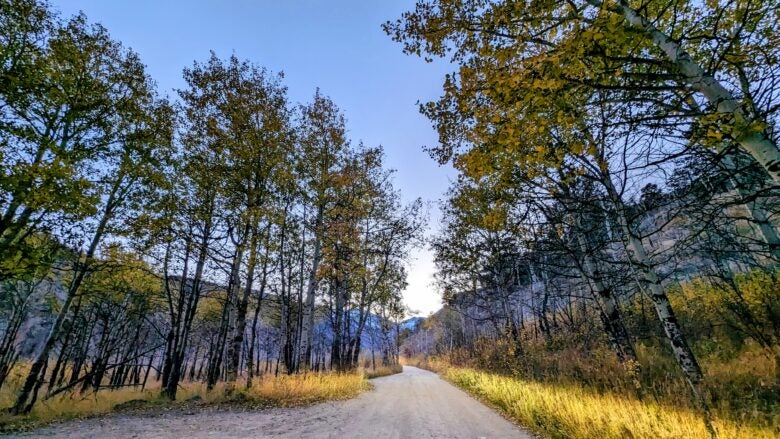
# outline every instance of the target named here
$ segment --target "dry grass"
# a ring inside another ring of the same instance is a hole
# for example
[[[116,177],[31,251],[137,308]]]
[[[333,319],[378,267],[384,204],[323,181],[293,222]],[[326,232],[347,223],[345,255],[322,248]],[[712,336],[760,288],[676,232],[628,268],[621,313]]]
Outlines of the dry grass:
[[[364,373],[368,379],[371,379],[395,374],[403,372],[403,367],[400,363],[396,365],[386,366],[381,366],[374,368],[365,369]]]
[[[40,399],[33,408],[30,414],[22,416],[12,416],[6,412],[5,408],[12,405],[16,394],[17,386],[5,386],[0,393],[0,402],[2,409],[0,413],[0,432],[22,428],[27,428],[56,421],[94,416],[109,413],[118,405],[133,401],[143,400],[151,404],[158,404],[163,402],[159,397],[159,390],[149,389],[142,391],[136,389],[128,388],[111,391],[102,391],[96,394],[91,392],[83,394],[74,393],[70,394],[63,393],[47,400]]]
[[[154,409],[217,405],[239,405],[253,407],[296,406],[331,400],[351,399],[371,387],[366,378],[362,373],[343,374],[327,373],[308,373],[310,374],[272,376],[268,375],[254,381],[254,385],[248,389],[240,381],[232,392],[227,392],[224,384],[219,384],[209,392],[203,383],[184,383],[179,390],[176,403],[160,398],[160,391],[157,383],[143,391],[131,388],[115,390],[103,390],[97,392],[62,394],[47,400],[40,399],[28,416],[11,416],[4,411],[0,412],[0,432],[31,427],[56,421],[102,415],[123,408]],[[9,407],[13,403],[19,380],[14,379],[0,390],[0,408]],[[14,374],[19,376],[23,372],[21,368]]]
[[[276,377],[270,375],[255,380],[252,387],[247,389],[243,382],[238,382],[233,392],[227,392],[224,383],[220,383],[211,391],[207,391],[204,383],[189,383],[179,391],[179,399],[186,400],[198,399],[207,404],[238,403],[255,406],[280,406],[285,407],[302,405],[331,400],[340,400],[352,398],[371,387],[361,373],[309,373],[296,375],[280,375]]]
[[[428,357],[415,357],[413,358],[401,357],[400,362],[403,365],[408,365],[428,370],[433,372],[440,373],[444,372],[451,367],[451,364],[441,358],[432,356]]]
[[[580,387],[537,383],[468,369],[450,368],[443,373],[446,378],[458,386],[493,405],[524,426],[546,437],[555,438],[667,438],[708,438],[701,415],[692,411],[654,404],[608,394],[595,394]],[[769,428],[741,425],[729,421],[717,420],[715,425],[721,439],[774,439],[778,433]]]

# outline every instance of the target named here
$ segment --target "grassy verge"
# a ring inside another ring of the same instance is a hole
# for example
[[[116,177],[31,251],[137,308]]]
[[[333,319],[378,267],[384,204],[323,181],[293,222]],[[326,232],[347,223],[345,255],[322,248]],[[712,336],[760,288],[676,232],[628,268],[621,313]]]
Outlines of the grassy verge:
[[[443,376],[456,385],[492,405],[524,426],[545,437],[578,439],[583,438],[704,438],[708,437],[701,416],[694,412],[607,394],[596,394],[579,387],[537,383],[468,369],[448,368],[442,372]],[[777,437],[775,432],[768,428],[739,425],[732,422],[719,420],[715,424],[721,439],[768,439]]]
[[[369,369],[365,369],[364,373],[368,379],[371,379],[395,374],[403,372],[403,366],[399,364],[395,365],[387,366],[382,366],[375,368]]]
[[[28,416],[11,416],[6,413],[0,413],[0,432],[5,432],[28,429],[56,421],[84,418],[126,410],[161,410],[215,406],[221,405],[232,406],[237,405],[256,408],[300,406],[330,400],[350,399],[371,387],[364,374],[326,374],[282,375],[278,377],[268,376],[256,380],[253,386],[248,389],[240,382],[230,396],[226,395],[224,384],[220,384],[210,391],[202,383],[184,383],[180,389],[175,403],[161,398],[159,389],[154,388],[143,391],[131,389],[105,390],[95,393],[58,395],[48,400],[39,401]],[[15,386],[5,386],[0,393],[0,407],[9,407],[15,395]]]

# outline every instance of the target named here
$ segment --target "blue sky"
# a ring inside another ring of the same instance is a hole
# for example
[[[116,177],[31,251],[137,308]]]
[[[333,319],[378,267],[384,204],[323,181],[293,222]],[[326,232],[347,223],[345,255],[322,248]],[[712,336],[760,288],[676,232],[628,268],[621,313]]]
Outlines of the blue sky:
[[[440,167],[423,152],[421,146],[435,144],[436,136],[428,120],[417,112],[416,102],[434,99],[440,94],[443,77],[451,68],[444,62],[425,63],[422,59],[402,54],[401,47],[382,32],[380,25],[387,20],[395,19],[414,5],[414,0],[391,1],[385,0],[256,0],[201,0],[181,1],[159,0],[52,0],[52,5],[67,16],[83,11],[91,21],[103,24],[115,38],[139,53],[160,90],[173,96],[173,89],[182,87],[181,70],[196,60],[205,61],[212,49],[222,58],[235,53],[239,58],[248,59],[275,72],[284,71],[291,101],[302,102],[310,100],[317,86],[342,108],[347,118],[351,139],[371,145],[384,145],[388,166],[397,170],[396,183],[408,200],[419,197],[432,202],[430,233],[438,227],[439,217],[435,201],[441,197],[454,173],[451,169]],[[409,286],[404,294],[407,304],[424,316],[440,307],[440,299],[431,286],[433,267],[429,251],[423,250],[414,253],[409,268]]]

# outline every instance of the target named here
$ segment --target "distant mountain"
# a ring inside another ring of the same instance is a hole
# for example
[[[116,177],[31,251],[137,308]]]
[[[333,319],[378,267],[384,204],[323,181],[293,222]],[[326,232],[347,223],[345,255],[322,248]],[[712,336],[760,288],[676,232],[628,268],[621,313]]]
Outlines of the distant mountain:
[[[411,317],[400,324],[400,329],[402,330],[407,329],[411,331],[411,332],[415,332],[419,327],[426,319],[423,317]]]

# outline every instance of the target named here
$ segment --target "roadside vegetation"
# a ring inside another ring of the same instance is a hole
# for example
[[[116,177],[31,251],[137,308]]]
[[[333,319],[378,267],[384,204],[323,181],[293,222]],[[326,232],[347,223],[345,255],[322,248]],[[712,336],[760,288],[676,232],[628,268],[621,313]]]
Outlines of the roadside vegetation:
[[[636,343],[639,375],[622,366],[609,347],[608,341],[596,327],[555,331],[550,339],[535,336],[533,321],[522,331],[523,355],[518,357],[510,340],[476,339],[469,346],[448,350],[440,338],[432,356],[421,353],[402,359],[402,363],[433,370],[463,389],[498,408],[520,424],[548,438],[583,438],[666,437],[670,438],[707,437],[701,408],[689,396],[684,379],[676,369],[673,356],[664,348],[660,328],[648,327],[649,332]],[[678,317],[694,341],[692,347],[700,359],[704,375],[703,393],[713,416],[713,424],[720,438],[771,438],[780,433],[780,389],[777,382],[777,365],[773,353],[735,330],[736,323],[714,326],[710,322],[730,314],[727,298],[713,283],[698,279],[671,289],[670,297],[676,308]],[[759,272],[740,276],[737,281],[746,301],[753,304],[757,314],[778,293],[778,277]],[[409,353],[427,337],[433,339],[452,330],[452,324],[460,318],[450,309],[446,309],[427,320],[419,331],[406,340],[404,347]],[[651,316],[643,314],[643,305],[638,302],[626,304],[627,323],[635,330],[652,321]],[[764,320],[760,326],[770,328],[771,322]],[[582,315],[583,322],[597,317]]]
[[[657,0],[489,1],[422,0],[383,28],[409,55],[429,59],[442,58],[454,67],[436,98],[419,106],[439,133],[439,143],[428,150],[434,160],[454,167],[458,174],[441,203],[442,225],[432,241],[437,285],[446,305],[403,343],[404,354],[469,369],[447,373],[452,380],[497,404],[523,423],[552,437],[748,437],[780,434],[780,282],[780,33],[776,24],[780,2],[686,1]]]
[[[349,399],[370,388],[366,375],[359,373],[333,373],[327,372],[276,376],[269,375],[254,381],[251,387],[242,386],[231,392],[226,392],[224,382],[210,390],[205,383],[195,382],[183,383],[180,387],[177,401],[171,401],[161,395],[159,382],[143,390],[132,387],[102,392],[64,393],[36,404],[29,414],[22,416],[13,416],[7,413],[0,413],[0,433],[23,430],[53,422],[132,411],[188,410],[218,406],[251,408],[292,407],[334,400]],[[10,404],[15,396],[22,370],[16,370],[11,383],[0,391],[0,403]]]
[[[367,368],[364,372],[367,378],[370,379],[392,375],[404,372],[403,371],[403,365],[399,364],[388,366],[379,366],[372,368]]]
[[[436,99],[419,106],[440,137],[428,150],[432,158],[458,172],[441,203],[440,227],[430,241],[436,267],[435,282],[447,306],[420,324],[402,328],[409,251],[424,242],[423,200],[405,201],[395,185],[382,148],[351,140],[343,111],[319,89],[307,103],[291,103],[283,76],[247,60],[210,53],[182,69],[182,89],[160,92],[139,56],[85,16],[62,17],[44,0],[0,0],[0,399],[6,424],[107,412],[117,405],[242,402],[283,405],[351,396],[367,386],[365,378],[397,372],[400,355],[433,368],[529,427],[551,437],[763,437],[780,434],[780,35],[780,0],[750,1],[708,0],[422,0],[383,29],[408,55],[445,59],[453,68]],[[371,353],[371,370],[359,371],[367,350]]]
[[[640,438],[700,438],[709,436],[703,417],[697,412],[605,393],[595,393],[579,386],[565,386],[533,382],[469,369],[449,368],[444,373],[445,378],[496,408],[529,429],[550,438],[586,439],[591,438],[619,439]],[[767,427],[762,428],[736,423],[732,421],[716,419],[713,423],[719,437],[738,439],[769,439],[777,437],[774,429]]]
[[[286,405],[352,396],[367,386],[358,370],[363,355],[370,350],[376,376],[396,370],[399,325],[407,313],[400,294],[406,284],[405,260],[411,248],[419,244],[425,223],[421,200],[406,201],[395,186],[382,146],[369,146],[349,138],[345,115],[325,93],[313,89],[311,102],[291,103],[283,76],[235,55],[222,58],[204,48],[203,59],[182,67],[182,89],[159,91],[139,56],[83,14],[64,18],[46,0],[0,0],[0,305],[0,407],[3,421],[11,423],[95,414],[132,400],[197,400],[204,404],[243,400],[261,404]]]

